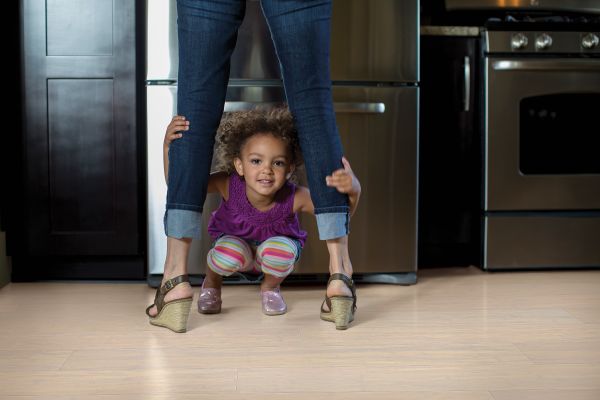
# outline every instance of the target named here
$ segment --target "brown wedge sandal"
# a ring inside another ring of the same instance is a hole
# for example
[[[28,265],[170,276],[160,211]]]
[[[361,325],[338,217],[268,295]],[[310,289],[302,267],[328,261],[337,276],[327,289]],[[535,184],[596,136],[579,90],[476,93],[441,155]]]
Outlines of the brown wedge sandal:
[[[167,328],[175,332],[180,333],[186,332],[187,326],[187,322],[192,302],[192,297],[183,298],[165,302],[164,299],[167,293],[180,283],[189,282],[188,275],[180,275],[165,282],[156,292],[154,303],[146,308],[146,313],[150,318],[150,324]],[[156,304],[158,313],[154,317],[150,315],[149,310]]]
[[[350,290],[353,296],[338,296],[326,297],[322,304],[320,316],[322,320],[334,322],[337,330],[344,330],[348,328],[349,323],[353,321],[356,308],[357,297],[353,280],[345,275],[338,273],[336,273],[331,275],[328,281],[328,285],[333,280],[342,280]],[[327,304],[329,311],[324,308],[325,304]]]

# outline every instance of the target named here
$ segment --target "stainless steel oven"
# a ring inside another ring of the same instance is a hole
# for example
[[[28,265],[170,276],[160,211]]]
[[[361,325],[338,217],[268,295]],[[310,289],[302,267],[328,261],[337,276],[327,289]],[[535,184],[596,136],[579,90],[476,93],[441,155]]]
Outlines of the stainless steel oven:
[[[462,10],[526,10],[530,11],[545,10],[549,10],[554,12],[567,11],[594,13],[600,12],[600,6],[597,0],[505,0],[445,0],[446,8],[451,11]]]
[[[487,95],[486,178],[485,210],[573,210],[600,209],[600,59],[534,59],[499,57],[489,57],[487,61],[488,89]]]
[[[560,31],[551,31],[548,24],[541,25],[521,23],[502,31],[489,30],[485,33],[487,46],[485,59],[484,232],[484,269],[558,267],[595,267],[600,266],[600,161],[600,27],[594,26],[597,30],[574,30],[563,24]]]

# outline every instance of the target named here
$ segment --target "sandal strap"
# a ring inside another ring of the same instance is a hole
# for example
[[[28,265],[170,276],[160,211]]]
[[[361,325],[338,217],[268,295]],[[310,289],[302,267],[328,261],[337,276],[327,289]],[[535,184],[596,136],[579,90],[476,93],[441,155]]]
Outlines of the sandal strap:
[[[165,295],[177,285],[184,282],[190,282],[188,275],[181,275],[176,277],[175,277],[166,281],[160,288],[160,290],[161,294]]]
[[[156,305],[158,314],[161,311],[165,303],[164,298],[169,291],[179,284],[186,282],[190,282],[188,275],[181,275],[168,280],[161,286],[157,289],[153,305]]]
[[[343,281],[350,290],[352,294],[353,300],[353,305],[352,309],[354,313],[356,308],[357,298],[354,283],[352,279],[345,275],[340,273],[335,273],[330,275],[327,285],[334,280],[339,280]],[[323,308],[326,302],[331,311],[331,304],[330,299],[325,295],[325,300],[322,305],[321,310],[327,312]]]
[[[325,298],[321,306],[321,311],[322,313],[326,313],[331,312],[331,300],[326,295]],[[326,310],[324,307],[326,303],[329,309],[330,310]]]
[[[339,273],[335,273],[330,275],[330,277],[328,281],[328,286],[331,281],[336,280],[342,280],[351,290],[354,285],[353,280],[346,275]]]

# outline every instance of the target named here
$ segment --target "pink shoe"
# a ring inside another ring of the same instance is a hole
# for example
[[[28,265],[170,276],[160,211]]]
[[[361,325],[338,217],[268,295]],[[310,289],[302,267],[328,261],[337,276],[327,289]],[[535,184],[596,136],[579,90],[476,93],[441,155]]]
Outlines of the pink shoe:
[[[202,286],[199,298],[197,303],[198,305],[198,312],[205,314],[216,314],[221,312],[221,289],[213,288],[204,288],[204,279]]]
[[[282,296],[281,296],[279,288],[269,291],[261,291],[262,303],[262,310],[264,314],[272,316],[275,315],[280,315],[286,313],[287,309],[287,306]]]

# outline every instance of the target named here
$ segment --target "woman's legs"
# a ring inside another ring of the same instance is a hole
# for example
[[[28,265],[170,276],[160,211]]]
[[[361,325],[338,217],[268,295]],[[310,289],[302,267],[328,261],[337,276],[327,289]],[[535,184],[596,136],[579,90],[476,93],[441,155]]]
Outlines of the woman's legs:
[[[177,0],[179,55],[178,92],[178,114],[185,116],[190,123],[190,128],[182,138],[172,143],[169,150],[169,168],[167,200],[164,222],[168,248],[162,282],[179,275],[187,274],[187,258],[192,238],[200,238],[202,209],[205,199],[214,142],[214,137],[222,115],[229,73],[230,58],[236,43],[237,33],[245,12],[245,0],[223,0],[217,1],[195,0]],[[166,301],[189,296],[192,292],[189,283],[178,285],[166,295]],[[157,314],[154,306],[150,311],[151,316]]]
[[[330,187],[326,187],[325,177],[342,166],[341,161],[343,152],[336,124],[331,91],[331,83],[329,69],[329,60],[331,0],[290,0],[286,1],[262,0],[261,2],[280,61],[287,99],[298,130],[300,143],[305,161],[309,186],[314,204],[320,239],[327,240],[327,245],[330,255],[330,273],[342,273],[351,277],[352,269],[348,252],[349,212],[347,196]],[[341,281],[332,281],[328,289],[328,295],[351,295],[348,289]]]
[[[348,250],[348,235],[337,239],[331,239],[326,241],[328,250],[330,255],[330,261],[329,268],[330,274],[341,273],[351,278],[353,272]],[[327,296],[330,297],[336,295],[351,296],[352,294],[349,288],[340,280],[332,280],[328,286],[327,291]]]
[[[191,239],[187,238],[181,239],[177,239],[169,237],[167,240],[167,254],[164,269],[163,280],[161,285],[167,280],[177,276],[187,274],[187,257],[189,252],[189,248],[191,244]],[[165,302],[177,299],[189,297],[193,296],[193,292],[190,283],[184,282],[176,286],[165,295]],[[157,314],[156,305],[149,310],[150,316],[154,316]]]
[[[196,0],[177,0],[177,19],[179,50],[179,61],[177,103],[178,114],[185,116],[190,123],[189,130],[179,139],[171,143],[169,150],[169,167],[166,211],[164,220],[166,236],[175,238],[190,237],[196,239],[200,238],[202,208],[206,197],[206,192],[213,152],[215,134],[222,116],[230,67],[230,58],[236,43],[237,33],[245,12],[245,0],[220,0],[216,1]]]

